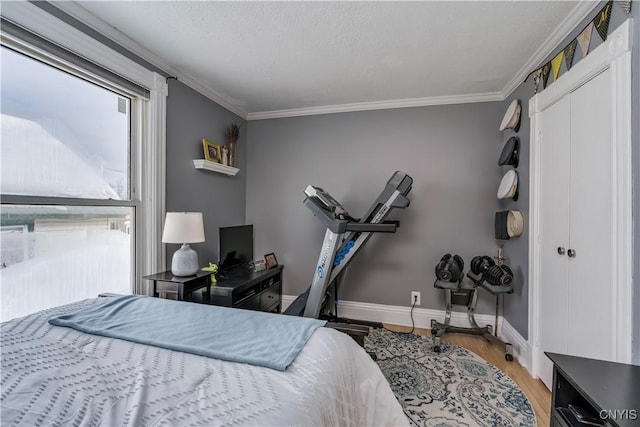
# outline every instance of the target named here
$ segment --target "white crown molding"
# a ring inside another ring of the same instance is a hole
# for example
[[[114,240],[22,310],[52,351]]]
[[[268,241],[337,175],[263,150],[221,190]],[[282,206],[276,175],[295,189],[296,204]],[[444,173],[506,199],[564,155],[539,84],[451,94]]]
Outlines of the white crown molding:
[[[164,71],[201,94],[246,120],[247,116],[247,111],[206,85],[196,78],[171,65],[162,58],[153,52],[147,49],[138,43],[85,9],[77,3],[72,1],[57,1],[49,3],[57,8],[113,41],[134,54]]]
[[[259,120],[325,114],[427,106],[499,101],[505,100],[523,81],[552,51],[600,2],[596,1],[579,1],[572,11],[541,45],[507,85],[500,92],[494,92],[466,95],[441,96],[373,102],[354,103],[256,112],[249,112],[243,107],[228,99],[198,79],[171,65],[158,55],[147,49],[91,13],[75,2],[59,1],[51,4],[117,43],[129,51],[177,78],[182,82],[196,91],[246,120]]]
[[[545,58],[550,55],[553,51],[588,15],[593,10],[600,4],[600,1],[579,1],[570,13],[539,47],[508,84],[502,89],[501,94],[503,100],[510,96],[524,81],[527,76],[538,67]]]
[[[247,120],[257,120],[279,118],[314,115],[374,110],[443,105],[450,105],[455,104],[500,101],[505,99],[499,91],[490,93],[463,95],[442,96],[395,100],[344,104],[301,108],[248,113]]]

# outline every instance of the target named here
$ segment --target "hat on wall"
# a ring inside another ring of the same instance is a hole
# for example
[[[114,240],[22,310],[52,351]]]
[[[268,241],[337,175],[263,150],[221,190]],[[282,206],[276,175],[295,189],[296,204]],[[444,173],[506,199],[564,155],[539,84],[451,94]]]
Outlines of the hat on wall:
[[[521,211],[517,210],[509,210],[507,216],[507,226],[506,226],[509,237],[516,237],[521,235],[523,231],[524,225],[524,217]]]
[[[501,240],[509,240],[510,236],[507,230],[507,220],[509,211],[495,212],[494,226],[495,230],[495,238]]]
[[[502,131],[506,129],[512,129],[516,132],[518,132],[520,127],[520,121],[521,107],[519,99],[514,99],[507,109],[500,126],[499,130]]]
[[[518,194],[518,173],[513,169],[511,169],[505,173],[499,185],[497,193],[497,199],[510,199],[517,200]]]
[[[515,168],[517,168],[519,163],[519,147],[520,143],[519,138],[514,136],[507,141],[504,146],[498,162],[499,166],[507,165],[511,165]]]

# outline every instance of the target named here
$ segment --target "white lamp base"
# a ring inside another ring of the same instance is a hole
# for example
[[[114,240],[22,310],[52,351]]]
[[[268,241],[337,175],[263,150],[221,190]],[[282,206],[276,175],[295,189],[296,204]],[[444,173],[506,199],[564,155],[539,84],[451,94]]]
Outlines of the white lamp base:
[[[187,244],[183,244],[180,249],[175,252],[172,259],[171,271],[174,276],[190,276],[196,274],[199,268],[197,253]]]

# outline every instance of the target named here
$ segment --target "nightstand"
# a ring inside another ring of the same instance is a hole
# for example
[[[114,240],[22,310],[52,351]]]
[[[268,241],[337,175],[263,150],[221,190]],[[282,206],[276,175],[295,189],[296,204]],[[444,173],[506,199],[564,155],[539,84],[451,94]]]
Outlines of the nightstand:
[[[209,272],[199,270],[197,273],[191,276],[175,276],[169,271],[145,276],[142,278],[151,281],[151,295],[155,297],[167,298],[171,295],[176,299],[182,301],[194,301],[193,293],[204,288],[203,298],[203,302],[207,304],[210,302],[211,285]]]

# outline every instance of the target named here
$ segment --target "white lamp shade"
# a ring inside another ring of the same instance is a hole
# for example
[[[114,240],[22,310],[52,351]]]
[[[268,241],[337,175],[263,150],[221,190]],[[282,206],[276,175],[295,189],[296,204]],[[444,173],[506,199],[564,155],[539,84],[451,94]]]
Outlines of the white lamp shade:
[[[181,244],[188,243],[197,243],[205,241],[202,212],[168,212],[166,216],[162,238],[162,243],[177,243]]]

